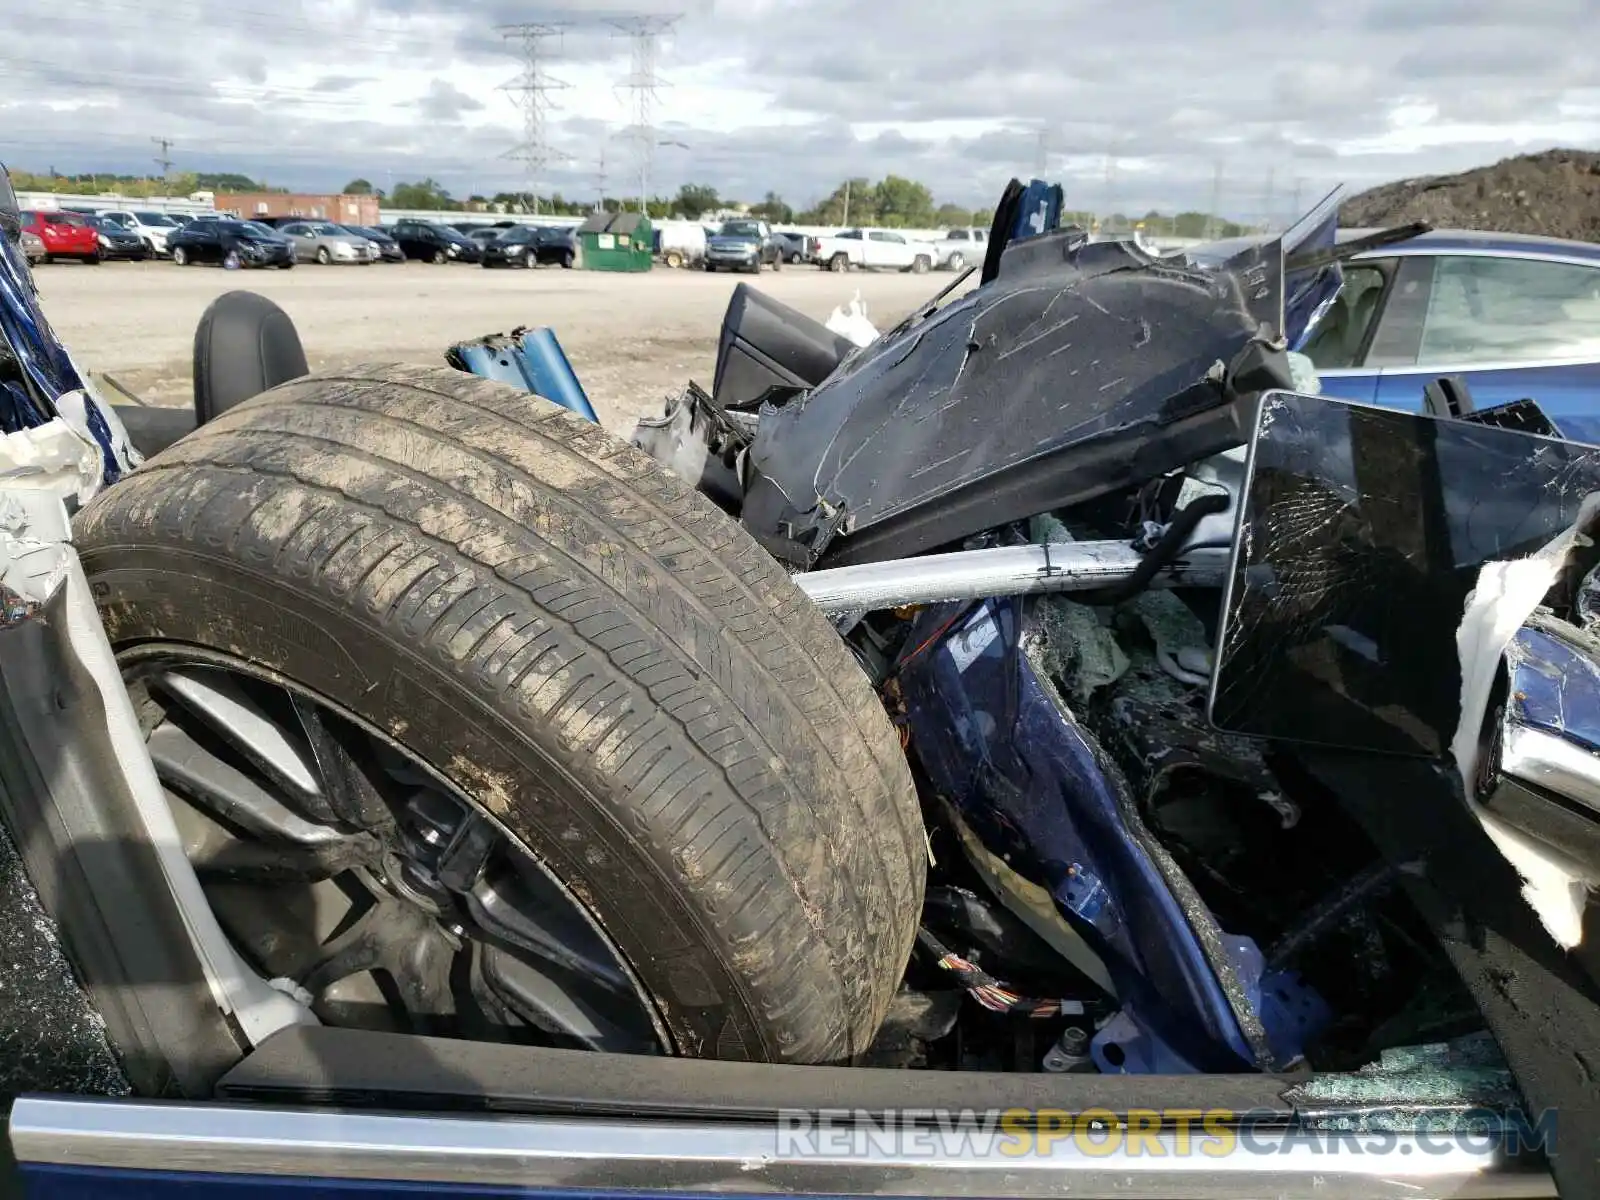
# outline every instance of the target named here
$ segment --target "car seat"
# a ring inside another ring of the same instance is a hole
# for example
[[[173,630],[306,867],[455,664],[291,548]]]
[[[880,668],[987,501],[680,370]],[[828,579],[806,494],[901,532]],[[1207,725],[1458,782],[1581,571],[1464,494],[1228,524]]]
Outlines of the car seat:
[[[256,395],[310,371],[299,336],[286,312],[267,298],[248,291],[238,290],[222,294],[207,307],[199,322],[193,343],[193,407],[191,411],[138,405],[114,406],[134,446],[146,457],[159,453],[194,429]]]

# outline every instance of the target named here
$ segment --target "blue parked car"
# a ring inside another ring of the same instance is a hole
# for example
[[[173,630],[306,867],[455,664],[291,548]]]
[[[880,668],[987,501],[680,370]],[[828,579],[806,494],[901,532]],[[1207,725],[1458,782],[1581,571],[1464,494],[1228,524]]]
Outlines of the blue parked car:
[[[1600,441],[1600,245],[1514,234],[1440,230],[1354,256],[1344,267],[1345,288],[1305,348],[1319,369],[1325,394],[1397,408],[1418,410],[1424,385],[1441,375],[1463,376],[1479,409],[1526,397],[1534,398],[1567,436],[1584,442]],[[1371,231],[1340,231],[1343,241]]]

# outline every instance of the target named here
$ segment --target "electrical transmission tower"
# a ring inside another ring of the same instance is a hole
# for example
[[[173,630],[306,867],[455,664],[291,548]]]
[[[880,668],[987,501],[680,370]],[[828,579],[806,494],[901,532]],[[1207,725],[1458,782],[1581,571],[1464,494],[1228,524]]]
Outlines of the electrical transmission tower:
[[[570,86],[547,73],[545,45],[551,38],[558,37],[571,22],[565,21],[522,22],[495,27],[507,43],[513,45],[524,67],[517,77],[500,87],[513,95],[523,117],[522,141],[502,156],[524,164],[526,186],[533,213],[538,212],[538,195],[544,172],[551,162],[563,156],[548,144],[547,116],[556,106],[548,93]]]
[[[629,131],[636,147],[640,187],[640,212],[647,215],[650,180],[656,142],[655,115],[657,96],[661,88],[672,86],[657,73],[660,40],[681,18],[681,14],[637,15],[613,18],[608,22],[622,35],[630,39],[632,46],[631,72],[621,85],[632,93],[633,123]]]
[[[162,177],[165,181],[169,176],[173,161],[170,157],[170,150],[173,143],[170,139],[155,137],[151,137],[152,142],[160,147],[161,152],[160,156],[155,158],[154,162],[162,168]]]

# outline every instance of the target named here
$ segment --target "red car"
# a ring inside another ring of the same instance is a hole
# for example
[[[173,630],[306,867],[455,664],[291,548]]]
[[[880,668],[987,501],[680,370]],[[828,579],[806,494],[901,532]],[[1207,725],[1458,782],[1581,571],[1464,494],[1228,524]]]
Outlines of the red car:
[[[39,236],[44,245],[44,262],[48,263],[62,258],[75,258],[98,265],[102,258],[98,232],[77,213],[26,210],[22,213],[23,227]]]

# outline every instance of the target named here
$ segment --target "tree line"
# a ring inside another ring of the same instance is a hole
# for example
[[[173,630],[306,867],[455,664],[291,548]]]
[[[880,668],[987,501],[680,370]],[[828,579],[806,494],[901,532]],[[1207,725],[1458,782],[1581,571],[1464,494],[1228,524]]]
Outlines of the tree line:
[[[876,182],[860,177],[845,180],[812,207],[797,210],[769,190],[759,202],[744,204],[721,196],[716,187],[701,183],[685,183],[675,195],[651,197],[647,207],[651,218],[700,220],[725,210],[747,211],[751,216],[779,224],[929,229],[942,227],[987,226],[993,218],[993,208],[970,209],[953,203],[937,203],[931,190],[922,183],[891,174]],[[222,192],[288,192],[237,173],[180,173],[164,179],[112,173],[60,174],[52,169],[45,174],[13,169],[10,176],[17,190],[93,195],[112,190],[131,197],[186,195],[198,190]],[[539,197],[513,192],[457,197],[435,179],[427,176],[419,181],[397,183],[386,193],[364,178],[352,179],[342,190],[347,194],[379,196],[388,207],[428,211],[453,211],[462,209],[581,216],[595,211],[594,201],[567,199],[558,193]],[[1233,237],[1249,231],[1244,226],[1193,210],[1169,215],[1150,210],[1141,217],[1117,213],[1104,218],[1085,210],[1063,213],[1063,221],[1090,228],[1098,223],[1115,230],[1142,226],[1153,234],[1188,238]],[[637,197],[603,199],[604,210],[637,209]]]

